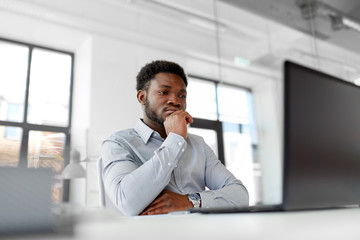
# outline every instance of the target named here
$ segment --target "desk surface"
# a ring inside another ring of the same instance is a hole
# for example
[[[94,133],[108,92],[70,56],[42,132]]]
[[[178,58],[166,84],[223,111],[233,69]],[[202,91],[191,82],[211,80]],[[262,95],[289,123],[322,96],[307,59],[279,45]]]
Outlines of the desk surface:
[[[280,239],[293,240],[316,239],[337,240],[341,239],[348,240],[360,240],[360,208],[352,208],[350,209],[341,209],[287,212],[222,214],[174,214],[153,216],[125,217],[117,217],[105,211],[93,211],[89,213],[81,215],[80,219],[74,227],[74,233],[71,235],[62,235],[22,236],[12,237],[8,239],[49,239],[104,240],[110,240],[115,239],[119,240],[156,239],[178,240],[191,239],[237,239]]]

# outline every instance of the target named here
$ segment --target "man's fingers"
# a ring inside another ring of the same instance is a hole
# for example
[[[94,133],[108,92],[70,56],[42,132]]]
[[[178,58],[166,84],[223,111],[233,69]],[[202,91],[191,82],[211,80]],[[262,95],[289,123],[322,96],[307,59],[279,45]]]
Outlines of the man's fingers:
[[[187,196],[185,195],[178,194],[167,190],[164,190],[158,197],[158,198],[151,203],[140,215],[166,214],[170,212],[175,211],[185,210],[192,207],[192,205],[189,201]]]
[[[154,205],[150,205],[147,209],[145,209],[141,215],[159,214],[164,213],[168,213],[170,208],[170,207],[166,201],[164,201]]]
[[[193,119],[191,115],[189,114],[190,115],[186,117],[187,124],[193,123]]]
[[[141,215],[149,215],[162,214],[166,214],[170,212],[169,208],[167,207],[160,207],[155,209],[149,210],[148,210],[140,214]]]
[[[157,197],[150,205],[150,206],[158,203],[162,201],[167,197],[163,195],[165,195],[171,191],[165,189],[165,190],[162,191]]]
[[[193,118],[192,117],[188,112],[184,111],[183,112],[184,116],[187,122],[188,123],[192,123],[193,122]]]
[[[166,206],[168,203],[167,204],[167,199],[166,194],[171,191],[165,190],[163,190],[155,200],[145,209],[141,215],[148,215],[146,214],[150,211],[154,211],[154,209]]]
[[[165,130],[167,135],[171,132],[175,133],[182,136],[186,139],[187,137],[187,124],[192,123],[193,119],[191,115],[187,112],[183,110],[178,110],[173,113],[166,118],[164,124]]]
[[[168,206],[168,204],[165,199],[164,200],[156,203],[151,204],[146,210],[149,211],[151,211],[157,208],[161,208],[162,207]]]
[[[193,121],[193,119],[191,115],[186,111],[182,110],[177,110],[179,111],[176,111],[169,116],[170,118],[170,116],[174,117],[176,116],[180,116],[188,122],[186,123],[192,123]]]

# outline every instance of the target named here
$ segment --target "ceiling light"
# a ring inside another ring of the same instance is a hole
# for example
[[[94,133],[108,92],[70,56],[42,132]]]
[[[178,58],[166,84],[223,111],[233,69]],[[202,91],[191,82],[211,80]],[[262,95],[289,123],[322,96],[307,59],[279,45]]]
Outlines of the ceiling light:
[[[235,65],[243,67],[249,67],[247,66],[251,65],[251,61],[245,58],[244,58],[237,56],[234,59],[234,61]]]
[[[354,84],[358,86],[360,86],[360,76],[354,80]]]
[[[347,27],[351,28],[360,32],[360,24],[359,22],[352,19],[351,19],[344,17],[342,19],[342,23]]]
[[[198,27],[200,27],[204,29],[212,31],[216,31],[218,27],[219,32],[225,32],[226,28],[227,27],[223,24],[218,23],[218,24],[214,21],[210,21],[205,19],[195,18],[190,18],[188,21],[189,23]]]
[[[214,18],[214,16],[209,16],[208,14],[200,12],[195,9],[191,8],[191,5],[187,6],[186,4],[180,4],[173,1],[163,0],[147,0],[145,1],[161,7],[169,10],[178,12],[187,16],[188,18],[188,22],[193,25],[207,30],[214,31],[225,32],[227,28],[227,25]]]

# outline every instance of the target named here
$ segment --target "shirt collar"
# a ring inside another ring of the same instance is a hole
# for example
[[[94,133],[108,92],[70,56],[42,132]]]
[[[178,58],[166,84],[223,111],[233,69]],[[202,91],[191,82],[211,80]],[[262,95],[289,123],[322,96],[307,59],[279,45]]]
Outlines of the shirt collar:
[[[139,119],[136,124],[135,126],[135,130],[139,135],[145,144],[148,142],[151,136],[154,132],[154,130],[147,126],[142,120],[143,119]]]

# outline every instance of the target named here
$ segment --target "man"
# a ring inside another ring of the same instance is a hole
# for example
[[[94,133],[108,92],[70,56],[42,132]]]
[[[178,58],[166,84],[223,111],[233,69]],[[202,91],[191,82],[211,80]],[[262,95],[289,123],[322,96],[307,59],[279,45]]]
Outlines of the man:
[[[143,119],[138,120],[135,128],[117,132],[104,141],[102,146],[103,176],[106,193],[114,205],[126,215],[142,215],[163,214],[175,211],[180,211],[195,207],[244,206],[248,205],[248,193],[243,184],[238,180],[225,168],[202,138],[187,132],[187,124],[194,122],[192,116],[186,111],[187,79],[182,67],[175,63],[166,61],[154,61],[144,66],[137,75],[137,98],[143,109]]]

